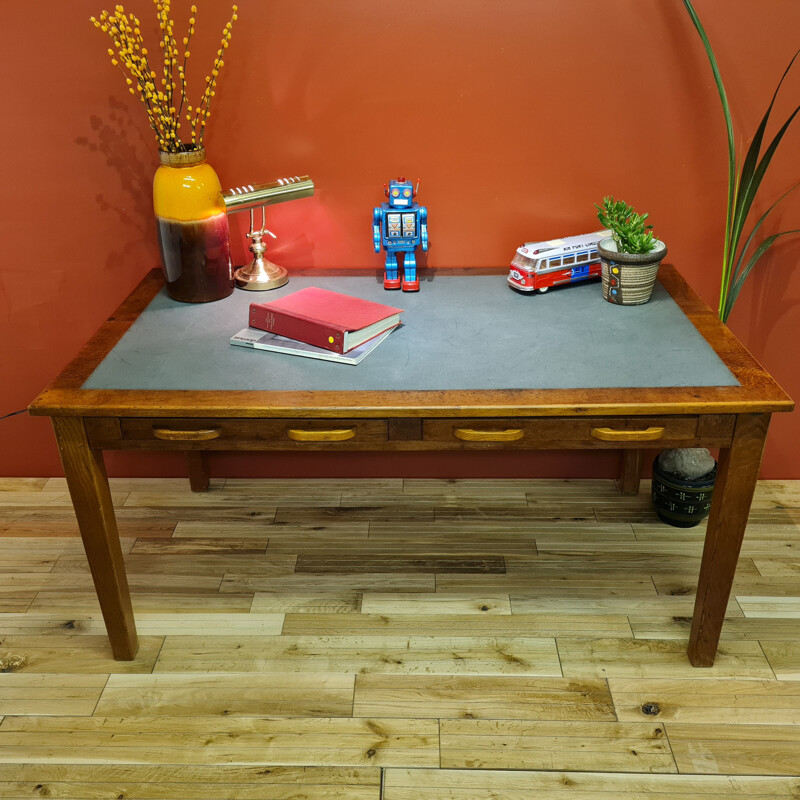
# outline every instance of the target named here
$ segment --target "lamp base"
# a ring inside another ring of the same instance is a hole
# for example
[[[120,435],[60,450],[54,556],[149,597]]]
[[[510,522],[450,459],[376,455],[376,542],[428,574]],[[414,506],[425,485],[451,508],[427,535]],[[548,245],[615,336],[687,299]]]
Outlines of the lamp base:
[[[288,283],[289,277],[286,269],[277,265],[270,261],[262,258],[258,258],[246,266],[235,270],[234,275],[235,284],[237,288],[252,291],[264,291],[278,288]]]

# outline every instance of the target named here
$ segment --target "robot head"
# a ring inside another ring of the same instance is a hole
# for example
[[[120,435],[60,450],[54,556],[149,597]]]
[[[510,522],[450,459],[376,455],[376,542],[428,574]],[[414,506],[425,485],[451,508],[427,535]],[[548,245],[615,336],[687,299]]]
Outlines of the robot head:
[[[417,192],[413,187],[411,182],[402,177],[395,180],[390,181],[389,186],[385,189],[385,193],[388,198],[390,207],[410,207]]]

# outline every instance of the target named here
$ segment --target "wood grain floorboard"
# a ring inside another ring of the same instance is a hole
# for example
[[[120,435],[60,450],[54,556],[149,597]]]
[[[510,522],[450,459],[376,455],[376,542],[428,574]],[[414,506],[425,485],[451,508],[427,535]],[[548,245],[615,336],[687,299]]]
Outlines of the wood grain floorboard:
[[[336,613],[351,613],[360,611],[362,594],[358,592],[342,592],[316,593],[312,591],[306,592],[300,590],[283,593],[278,592],[274,593],[256,592],[252,601],[252,612],[257,613],[309,613],[313,614]]]
[[[255,766],[221,765],[83,764],[36,763],[20,765],[0,764],[0,798],[7,800],[48,797],[81,800],[117,799],[121,796],[133,800],[289,800],[380,800],[381,768]]]
[[[723,641],[737,640],[766,641],[776,640],[797,641],[800,637],[800,627],[796,619],[755,619],[739,617],[734,619],[727,619],[720,637]],[[678,639],[685,640],[691,627],[691,616],[659,617],[655,615],[650,619],[631,620],[634,636],[639,639]]]
[[[555,798],[559,800],[616,800],[623,797],[633,800],[733,800],[795,800],[800,789],[800,779],[779,777],[723,776],[597,772],[466,769],[430,770],[386,769],[384,800],[453,800],[525,800],[531,798]]]
[[[227,573],[265,575],[290,575],[294,573],[297,557],[289,554],[278,554],[274,555],[230,552],[193,554],[165,552],[157,552],[157,559],[148,554],[141,554],[137,552],[125,557],[126,570],[129,576],[139,576],[148,575],[154,580],[156,575],[166,575],[170,582],[176,576],[189,576],[193,579],[204,578],[214,578],[217,585]],[[89,573],[88,564],[84,556],[65,555],[59,558],[52,571],[57,576],[63,573]],[[198,581],[198,585],[214,585],[214,581]]]
[[[137,630],[142,636],[179,636],[194,635],[231,636],[280,635],[284,624],[284,614],[232,613],[204,613],[200,609],[195,613],[155,613],[141,612],[136,615]],[[27,613],[6,615],[2,620],[3,628],[9,635],[68,637],[81,634],[102,637],[105,633],[105,626],[101,615],[88,615],[75,618],[65,615]]]
[[[299,543],[308,537],[323,543],[334,541],[336,537],[341,536],[363,539],[367,538],[370,524],[369,520],[359,521],[314,519],[313,515],[310,523],[293,523],[260,519],[251,521],[223,520],[188,520],[175,524],[174,538],[207,538],[212,537],[216,540],[229,539],[253,539],[274,541],[284,539]]]
[[[50,479],[46,478],[12,478],[2,477],[0,480],[0,492],[22,492],[27,491],[40,493]]]
[[[735,598],[745,617],[756,619],[800,619],[800,597],[750,596],[740,595]]]
[[[386,635],[245,637],[182,636],[166,637],[155,667],[156,672],[313,672],[418,674],[561,675],[555,640],[547,637],[454,636],[438,637],[420,635],[412,636]]]
[[[219,588],[220,593],[266,592],[273,593],[284,593],[307,592],[312,589],[317,593],[333,592],[338,593],[351,591],[396,592],[433,591],[436,587],[436,575],[429,573],[379,573],[368,572],[353,574],[324,574],[311,576],[307,574],[293,574],[289,576],[270,576],[264,577],[245,574],[226,574]]]
[[[185,589],[181,591],[164,592],[154,591],[147,592],[134,590],[132,594],[132,602],[135,613],[147,612],[156,613],[182,613],[188,615],[216,612],[246,613],[251,610],[253,603],[253,594],[213,594]],[[69,616],[92,615],[100,615],[100,608],[96,596],[93,591],[81,592],[38,592],[28,609],[35,614],[64,614]]]
[[[36,594],[32,593],[27,597],[7,597],[0,594],[0,614],[5,613],[22,613],[28,610]]]
[[[89,717],[93,714],[109,676],[104,674],[83,674],[47,675],[36,673],[16,672],[5,674],[0,682],[0,708],[4,714],[16,716],[37,715],[77,716],[85,715]]]
[[[541,593],[564,594],[570,596],[599,597],[618,596],[636,599],[643,596],[650,597],[657,595],[656,588],[650,576],[627,573],[623,575],[610,576],[591,574],[587,576],[571,570],[568,565],[562,571],[535,575],[523,572],[517,572],[491,576],[460,574],[447,574],[437,575],[436,590],[443,592],[476,592],[503,591],[513,594],[537,594]]]
[[[589,520],[579,522],[532,519],[519,520],[511,519],[484,520],[478,517],[465,519],[437,519],[429,524],[404,520],[387,521],[373,520],[368,523],[369,538],[390,541],[400,538],[435,536],[439,538],[452,537],[466,542],[507,540],[523,543],[533,538],[545,538],[553,540],[567,541],[573,538],[579,542],[592,541],[629,541],[637,539],[631,525],[624,523],[601,525]]]
[[[26,537],[30,539],[35,537],[58,538],[72,538],[80,546],[80,534],[76,520],[54,521],[48,521],[41,515],[37,515],[36,519],[24,518],[12,524],[0,525],[0,544],[8,536]],[[119,521],[118,529],[121,539],[156,538],[167,538],[171,537],[176,526],[174,522],[163,522],[141,523],[124,519]]]
[[[510,507],[486,505],[476,506],[435,506],[435,521],[461,522],[466,521],[499,522],[503,524],[510,522],[523,523],[530,521],[555,522],[584,522],[595,523],[597,519],[594,508],[587,505],[576,504],[570,501],[565,501],[558,503],[549,502],[538,505],[529,505],[525,507]]]
[[[685,654],[705,527],[674,529],[657,521],[650,504],[647,480],[636,497],[622,496],[614,481],[381,479],[281,480],[213,479],[209,493],[194,494],[183,479],[111,480],[140,638],[140,651],[132,663],[112,660],[64,479],[0,479],[0,799],[153,800],[502,800],[798,800],[800,789],[800,482],[764,482],[758,487],[714,668],[694,669]]]
[[[575,639],[559,637],[558,645],[563,672],[566,677],[585,676],[612,678],[617,677],[692,677],[698,681],[698,692],[702,680],[723,675],[733,677],[771,678],[774,674],[758,641],[722,641],[713,667],[699,670],[690,665],[686,656],[686,640],[601,639]]]
[[[162,555],[171,554],[176,555],[231,554],[257,556],[266,554],[268,538],[263,543],[251,537],[243,538],[187,537],[179,538],[156,539],[137,541],[131,551],[134,555]]]
[[[762,641],[762,648],[778,680],[800,680],[800,637],[793,641]]]
[[[668,722],[738,725],[768,724],[800,726],[800,682],[768,680],[714,679],[703,681],[702,692],[698,690],[697,680],[613,679],[608,682],[617,717],[624,721],[658,720]]]
[[[460,720],[442,719],[440,723],[442,768],[457,768],[565,770],[595,770],[604,769],[623,772],[673,772],[677,771],[663,725],[656,723],[631,723],[582,721]]]
[[[148,764],[220,764],[310,766],[437,766],[439,759],[439,730],[435,720],[290,717],[285,718],[200,716],[182,717],[178,727],[173,719],[149,716],[115,717],[12,717],[5,718],[0,730],[0,763],[9,763],[24,758],[26,763],[62,763],[85,764],[114,762]]]
[[[585,595],[577,593],[573,596],[546,594],[510,594],[510,601],[513,613],[523,614],[542,613],[597,614],[626,614],[632,624],[641,619],[648,620],[654,618],[692,617],[694,605],[694,595],[655,595],[647,597],[625,597],[616,587],[610,587],[605,597],[600,595],[588,599]],[[735,617],[742,617],[743,613],[736,600],[732,598],[726,611],[726,620]]]
[[[462,636],[469,637],[560,636],[578,636],[631,637],[631,627],[624,615],[586,616],[565,614],[517,615],[487,615],[483,617],[447,615],[440,619],[435,615],[367,614],[363,609],[361,614],[287,614],[283,629],[284,635],[324,635],[353,636],[416,635],[441,637]]]
[[[435,615],[479,615],[483,614],[496,615],[508,615],[512,614],[509,594],[481,595],[477,594],[413,593],[396,593],[391,595],[365,592],[362,596],[361,611],[365,614],[390,614]]]
[[[800,776],[800,727],[789,725],[740,725],[667,723],[666,726],[678,769],[683,772],[702,772],[714,774],[762,774]]]
[[[405,573],[491,573],[502,574],[506,572],[506,561],[504,557],[463,555],[459,556],[440,555],[423,551],[414,556],[410,556],[355,554],[351,555],[315,554],[301,554],[296,560],[295,572],[316,574],[331,573],[357,573],[365,571],[376,573],[396,572]],[[42,570],[48,567],[45,561]]]
[[[111,675],[97,700],[96,715],[111,717],[156,715],[160,717],[220,715],[225,716],[349,717],[352,713],[355,675],[349,674],[333,675],[288,673],[273,673],[266,675],[248,675],[245,681],[239,673],[221,674],[201,674],[193,673],[146,675]]]
[[[328,531],[312,531],[287,537],[270,536],[267,548],[268,552],[298,553],[321,560],[345,556],[351,558],[405,557],[412,558],[425,554],[455,557],[497,557],[496,553],[531,555],[537,555],[536,540],[529,530],[524,536],[505,536],[496,531],[492,536],[466,535],[456,530],[442,532],[436,524],[415,526],[419,532],[405,530],[386,537],[351,535],[345,528],[332,533]]]
[[[434,522],[434,508],[421,504],[397,504],[383,505],[366,503],[361,506],[351,506],[344,508],[331,507],[315,509],[300,507],[295,508],[282,506],[277,509],[274,521],[278,523],[323,525],[332,522],[352,524],[353,523],[379,521],[397,521]]]
[[[581,681],[571,679],[492,676],[392,676],[376,674],[357,675],[353,712],[355,716],[371,716],[429,718],[554,720],[615,720],[615,713],[606,681],[596,679]]]
[[[509,490],[503,487],[497,487],[494,492],[490,490],[466,490],[458,492],[447,491],[423,493],[419,492],[406,492],[390,494],[369,492],[365,490],[342,492],[340,504],[342,508],[359,507],[377,504],[381,506],[390,506],[396,503],[405,507],[416,505],[426,508],[433,506],[461,507],[486,506],[508,508],[526,508],[528,503],[524,492]]]
[[[135,659],[131,661],[113,661],[107,637],[100,635],[91,636],[77,635],[56,636],[50,635],[32,636],[10,635],[0,637],[0,665],[6,658],[11,658],[13,663],[19,660],[19,666],[13,668],[13,672],[49,673],[109,674],[114,673],[148,673],[152,671],[164,641],[164,637],[142,636],[139,641],[139,649]]]

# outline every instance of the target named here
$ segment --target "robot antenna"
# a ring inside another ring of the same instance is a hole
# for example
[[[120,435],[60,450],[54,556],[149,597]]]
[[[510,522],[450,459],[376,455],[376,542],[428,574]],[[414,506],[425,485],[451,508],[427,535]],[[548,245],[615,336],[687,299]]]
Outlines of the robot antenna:
[[[418,179],[416,187],[413,192],[413,196],[415,197],[418,193],[420,183],[420,179]]]

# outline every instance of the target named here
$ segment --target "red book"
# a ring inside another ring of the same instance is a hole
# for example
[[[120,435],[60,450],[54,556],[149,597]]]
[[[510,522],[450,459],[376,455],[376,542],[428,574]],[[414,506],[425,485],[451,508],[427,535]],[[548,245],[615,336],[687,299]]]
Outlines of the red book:
[[[315,287],[308,287],[268,303],[250,303],[249,326],[253,327],[340,353],[345,353],[385,331],[399,325],[401,309]]]

